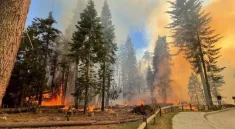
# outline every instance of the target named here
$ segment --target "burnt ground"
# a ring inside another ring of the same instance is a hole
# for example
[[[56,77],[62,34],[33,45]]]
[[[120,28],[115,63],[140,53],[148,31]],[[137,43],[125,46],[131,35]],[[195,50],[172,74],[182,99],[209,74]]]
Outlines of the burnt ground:
[[[90,117],[86,114],[78,113],[74,114],[70,117],[70,121],[98,121],[96,122],[105,121],[120,121],[132,119],[141,118],[143,117],[134,113],[129,112],[131,111],[125,110],[115,109],[113,113],[113,111],[111,112],[106,111],[104,112],[96,112],[95,111],[94,116]],[[6,120],[0,119],[0,123],[19,122],[39,122],[58,121],[65,121],[67,120],[66,115],[66,113],[59,113],[55,111],[56,112],[45,112],[40,114],[32,113],[27,113],[9,114],[4,114],[7,118]],[[2,114],[0,117],[3,116]]]

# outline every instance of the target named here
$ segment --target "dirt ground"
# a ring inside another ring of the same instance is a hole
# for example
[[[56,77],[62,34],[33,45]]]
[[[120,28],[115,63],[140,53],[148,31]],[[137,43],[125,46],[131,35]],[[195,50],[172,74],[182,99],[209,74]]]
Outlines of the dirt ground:
[[[98,121],[96,122],[105,121],[118,121],[127,120],[131,119],[142,118],[142,116],[131,113],[129,111],[123,110],[114,110],[114,112],[95,112],[93,117],[89,117],[87,116],[89,115],[80,113],[78,114],[74,114],[70,117],[70,121]],[[0,119],[0,123],[20,122],[38,122],[57,121],[65,121],[67,120],[66,115],[66,113],[59,113],[53,112],[55,113],[44,113],[40,114],[30,113],[12,114],[4,114],[7,118],[6,120]]]

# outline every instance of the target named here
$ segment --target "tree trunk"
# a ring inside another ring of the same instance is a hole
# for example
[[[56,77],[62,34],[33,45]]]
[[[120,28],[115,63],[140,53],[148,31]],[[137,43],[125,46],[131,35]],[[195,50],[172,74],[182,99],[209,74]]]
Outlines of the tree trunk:
[[[88,54],[87,65],[87,70],[86,83],[85,94],[84,109],[84,114],[88,113],[87,112],[88,102],[89,104],[88,100],[89,102],[88,96],[89,98],[88,94],[89,96],[88,92],[89,90],[90,76],[90,54]]]
[[[65,100],[65,94],[66,96],[65,87],[65,67],[62,67],[62,76],[61,83],[63,84],[62,87],[63,85],[62,90],[62,103],[64,106]]]
[[[212,106],[213,106],[213,103],[211,95],[209,82],[208,79],[207,71],[206,67],[203,53],[200,39],[198,32],[197,31],[197,36],[199,45],[199,49],[200,55],[202,65],[201,74],[202,72],[204,73],[205,81],[206,85],[205,86],[206,89],[204,90],[206,98],[206,101],[207,105]],[[206,95],[207,93],[207,97]]]
[[[24,29],[25,23],[29,8],[31,0],[0,0],[0,52],[0,108],[2,104],[2,99],[5,93],[11,74],[12,70],[14,66],[15,58],[17,54],[20,44],[22,33]]]
[[[105,90],[106,76],[106,65],[104,60],[103,69],[103,74],[102,72],[103,76],[102,74],[103,78],[102,92],[102,100],[101,111],[104,111],[105,107],[104,108],[105,104]]]
[[[109,107],[110,93],[111,82],[110,75],[108,77],[108,84],[107,88],[108,86],[107,92],[106,103],[106,107]]]
[[[63,99],[62,102],[63,100],[62,104],[64,105],[66,100],[64,99],[66,99],[67,87],[68,80],[69,74],[69,66],[68,66],[64,69],[66,69],[64,75],[63,79],[64,77],[63,82],[64,87],[63,94]]]
[[[22,87],[20,99],[19,106],[22,107],[24,106],[25,94],[25,84],[23,84],[23,87]]]
[[[77,90],[78,84],[77,85],[78,73],[78,61],[76,61],[75,68],[75,90]],[[75,104],[75,108],[78,109],[78,96],[75,96],[74,98]]]

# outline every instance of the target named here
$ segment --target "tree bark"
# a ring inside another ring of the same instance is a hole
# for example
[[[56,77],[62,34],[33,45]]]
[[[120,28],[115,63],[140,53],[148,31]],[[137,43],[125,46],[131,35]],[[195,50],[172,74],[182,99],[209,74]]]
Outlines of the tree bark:
[[[88,94],[89,96],[88,92],[89,90],[90,76],[90,53],[88,53],[87,66],[87,70],[86,83],[85,94],[84,109],[84,114],[88,113],[87,112],[87,109],[89,101],[88,96],[89,98]]]
[[[17,54],[20,44],[22,33],[24,29],[25,23],[27,16],[31,0],[0,0],[0,52],[0,108],[2,104],[2,99],[5,93],[7,85],[8,85],[12,70],[14,66],[15,58]]]
[[[110,93],[111,82],[110,75],[108,77],[108,87],[107,92],[106,103],[106,107],[109,107]]]
[[[78,86],[77,82],[78,76],[78,61],[76,61],[75,68],[75,90],[76,90]],[[74,98],[75,104],[75,108],[78,109],[78,96],[75,96]]]
[[[103,69],[103,74],[102,72],[103,76],[103,80],[102,91],[102,102],[101,111],[104,111],[105,107],[104,108],[105,104],[105,89],[106,75],[106,65],[104,60]]]

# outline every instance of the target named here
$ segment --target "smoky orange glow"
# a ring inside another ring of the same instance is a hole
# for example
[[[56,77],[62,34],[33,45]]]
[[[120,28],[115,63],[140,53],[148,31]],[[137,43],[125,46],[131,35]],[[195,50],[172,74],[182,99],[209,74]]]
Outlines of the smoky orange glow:
[[[140,101],[136,104],[139,106],[144,105],[144,101]]]
[[[210,3],[204,6],[205,11],[210,13],[211,18],[212,16],[212,21],[210,25],[215,31],[217,33],[224,37],[217,43],[217,47],[222,47],[221,52],[221,57],[218,62],[218,65],[222,67],[226,67],[226,69],[222,72],[222,76],[223,74],[225,78],[224,78],[226,83],[225,84],[221,89],[221,93],[224,98],[222,99],[227,103],[233,103],[231,96],[235,95],[234,91],[235,91],[234,83],[235,71],[235,60],[232,59],[232,54],[234,53],[235,49],[235,23],[234,25],[235,17],[235,8],[232,6],[235,5],[235,0],[212,0]],[[173,64],[172,69],[172,75],[171,77],[173,81],[172,84],[172,95],[168,95],[168,98],[177,98],[183,101],[189,101],[188,90],[188,79],[192,71],[190,67],[190,64],[184,59],[183,55],[177,55],[179,56],[174,56],[172,59]],[[171,53],[176,53],[177,49],[173,47],[171,47]],[[172,39],[168,38],[168,42],[172,41]],[[171,34],[166,32],[165,35],[169,35]],[[170,8],[165,8],[166,10]],[[167,23],[165,23],[166,27]]]
[[[60,91],[58,95],[56,96],[52,96],[51,99],[49,96],[51,96],[48,94],[44,94],[44,99],[45,97],[48,98],[49,97],[50,99],[48,100],[50,101],[42,101],[42,106],[53,106],[62,105],[62,100],[63,96],[62,91],[62,85],[60,88]]]
[[[208,13],[209,11],[211,15],[213,19],[212,18],[211,27],[215,29],[217,33],[222,34],[220,35],[224,37],[218,42],[218,47],[222,47],[221,52],[221,57],[219,61],[219,66],[223,66],[227,68],[223,71],[223,74],[225,78],[225,84],[221,89],[221,93],[224,98],[225,102],[229,103],[233,103],[232,96],[234,96],[235,94],[234,80],[235,66],[235,61],[233,57],[235,50],[235,23],[234,25],[235,17],[235,10],[234,6],[235,4],[235,0],[212,0],[212,2],[208,4],[205,8]]]

